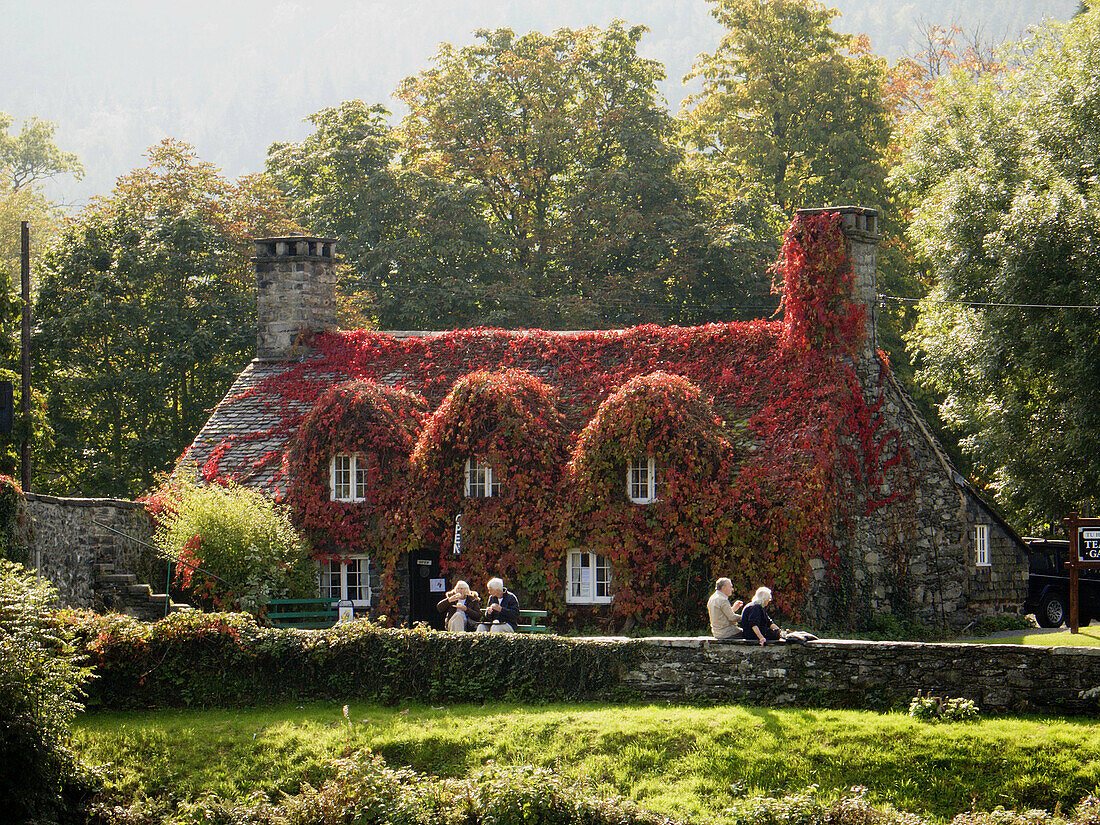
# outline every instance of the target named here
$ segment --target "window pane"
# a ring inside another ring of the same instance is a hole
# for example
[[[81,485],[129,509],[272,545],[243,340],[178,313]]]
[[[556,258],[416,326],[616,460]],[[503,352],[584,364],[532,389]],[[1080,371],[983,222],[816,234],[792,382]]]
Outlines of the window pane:
[[[333,489],[333,497],[337,500],[348,500],[351,496],[351,456],[346,454],[337,454],[334,460]]]
[[[340,564],[336,561],[330,561],[321,568],[321,581],[320,594],[322,598],[339,599],[341,590],[340,579]]]
[[[367,496],[367,470],[368,464],[366,456],[356,456],[355,469],[355,499],[359,501],[365,500]]]
[[[632,462],[630,469],[630,498],[635,501],[647,501],[651,498],[650,491],[650,483],[649,462],[647,458]]]
[[[989,525],[977,525],[975,531],[976,564],[980,565],[989,565]]]
[[[610,598],[610,588],[611,570],[609,562],[604,557],[593,554],[596,575],[595,590],[595,596],[598,598]]]
[[[359,559],[352,559],[347,562],[346,566],[347,598],[351,600],[361,601],[366,599],[365,593],[366,577],[366,561]]]
[[[494,482],[491,467],[487,464],[479,462],[476,458],[471,458],[469,462],[469,497],[474,498],[481,498],[488,497],[499,492],[499,482]]]

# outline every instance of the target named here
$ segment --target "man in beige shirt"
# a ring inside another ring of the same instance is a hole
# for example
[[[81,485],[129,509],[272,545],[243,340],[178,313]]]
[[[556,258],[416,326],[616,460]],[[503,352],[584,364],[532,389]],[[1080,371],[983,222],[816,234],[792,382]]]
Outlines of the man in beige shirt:
[[[717,579],[715,591],[708,601],[707,605],[712,635],[717,639],[726,639],[739,637],[741,633],[740,623],[741,617],[739,611],[744,603],[739,599],[731,605],[729,598],[732,593],[732,584],[730,578],[722,577]]]

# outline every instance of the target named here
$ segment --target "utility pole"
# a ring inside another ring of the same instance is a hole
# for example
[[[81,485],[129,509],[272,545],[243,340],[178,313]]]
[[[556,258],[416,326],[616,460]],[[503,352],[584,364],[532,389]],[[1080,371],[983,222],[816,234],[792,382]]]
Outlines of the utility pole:
[[[24,220],[21,224],[21,287],[22,295],[21,334],[21,409],[23,425],[21,452],[21,485],[24,492],[30,492],[31,480],[31,392],[30,369],[31,308],[30,297],[30,240],[28,223]]]

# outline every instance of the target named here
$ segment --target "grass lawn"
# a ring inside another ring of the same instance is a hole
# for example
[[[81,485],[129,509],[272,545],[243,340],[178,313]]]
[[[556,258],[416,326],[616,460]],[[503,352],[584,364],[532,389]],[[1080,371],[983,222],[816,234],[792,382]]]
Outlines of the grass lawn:
[[[1100,624],[1095,623],[1087,627],[1081,627],[1079,634],[1073,634],[1067,629],[1057,632],[1048,632],[1022,631],[1017,635],[977,639],[961,639],[960,641],[971,642],[1044,646],[1050,647],[1059,646],[1095,646],[1100,647]]]
[[[441,776],[462,776],[488,761],[549,767],[567,777],[594,781],[600,792],[631,797],[647,808],[682,818],[715,819],[722,808],[745,796],[797,792],[814,783],[830,796],[854,784],[868,787],[870,798],[913,812],[946,819],[975,805],[980,809],[1072,806],[1084,795],[1100,792],[1100,724],[1085,719],[984,719],[978,722],[934,725],[916,722],[904,714],[741,707],[613,706],[590,704],[519,707],[512,705],[409,706],[403,709],[353,703],[346,722],[339,704],[322,703],[227,711],[173,711],[86,715],[74,728],[75,747],[93,763],[109,764],[113,783],[122,797],[193,798],[205,789],[240,800],[253,791],[296,793],[304,780],[317,785],[328,774],[327,759],[366,746],[394,764]]]

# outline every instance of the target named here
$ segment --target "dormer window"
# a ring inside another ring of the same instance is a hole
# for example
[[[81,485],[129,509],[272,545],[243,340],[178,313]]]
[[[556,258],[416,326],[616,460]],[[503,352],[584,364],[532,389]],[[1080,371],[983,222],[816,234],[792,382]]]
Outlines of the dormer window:
[[[487,498],[500,494],[500,481],[496,478],[491,465],[476,458],[472,457],[467,459],[465,467],[465,495],[469,498]]]
[[[656,501],[655,461],[653,456],[632,461],[627,470],[627,494],[631,502],[637,504],[648,504]]]
[[[367,461],[364,456],[352,453],[338,453],[333,457],[330,467],[330,488],[332,501],[357,502],[365,501],[367,493]]]

